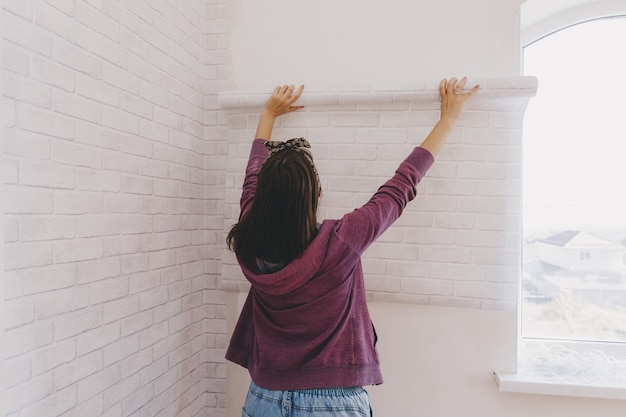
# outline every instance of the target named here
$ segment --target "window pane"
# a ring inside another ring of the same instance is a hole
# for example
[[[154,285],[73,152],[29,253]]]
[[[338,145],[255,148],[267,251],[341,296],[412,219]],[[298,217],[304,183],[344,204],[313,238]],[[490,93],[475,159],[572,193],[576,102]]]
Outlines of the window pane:
[[[523,154],[523,240],[522,337],[579,340],[626,342],[626,77],[626,17],[591,21],[564,29],[534,43],[524,49],[524,74],[538,76],[539,87],[537,96],[530,101],[524,123]]]

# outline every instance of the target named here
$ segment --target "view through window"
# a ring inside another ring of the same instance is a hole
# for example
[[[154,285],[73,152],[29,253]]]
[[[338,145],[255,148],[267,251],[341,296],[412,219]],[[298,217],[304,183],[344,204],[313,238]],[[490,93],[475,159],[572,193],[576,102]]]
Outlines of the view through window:
[[[590,21],[563,29],[539,40],[524,48],[524,74],[538,77],[539,85],[537,96],[530,101],[525,117],[523,144],[523,267],[521,309],[521,338],[557,339],[561,340],[626,343],[626,17]]]

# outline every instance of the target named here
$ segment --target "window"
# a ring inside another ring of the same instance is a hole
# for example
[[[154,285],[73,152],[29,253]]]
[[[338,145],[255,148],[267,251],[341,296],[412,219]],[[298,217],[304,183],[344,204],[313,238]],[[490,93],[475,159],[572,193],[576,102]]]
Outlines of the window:
[[[589,382],[590,370],[594,381],[626,388],[626,220],[626,80],[626,53],[626,16],[596,19],[569,26],[524,46],[524,74],[538,76],[539,88],[537,96],[530,101],[525,117],[523,143],[523,268],[521,292],[521,352],[527,356],[521,361],[526,370],[536,371],[541,368],[547,374],[573,378],[572,382]]]

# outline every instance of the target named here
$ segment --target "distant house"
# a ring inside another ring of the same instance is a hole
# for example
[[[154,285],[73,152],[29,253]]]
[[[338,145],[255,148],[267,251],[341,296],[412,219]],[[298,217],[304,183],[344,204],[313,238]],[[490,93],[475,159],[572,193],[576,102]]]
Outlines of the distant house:
[[[535,243],[540,261],[565,269],[574,273],[587,274],[617,274],[626,272],[626,252],[622,242],[614,242],[584,231],[574,230],[568,230],[545,238],[536,240]]]

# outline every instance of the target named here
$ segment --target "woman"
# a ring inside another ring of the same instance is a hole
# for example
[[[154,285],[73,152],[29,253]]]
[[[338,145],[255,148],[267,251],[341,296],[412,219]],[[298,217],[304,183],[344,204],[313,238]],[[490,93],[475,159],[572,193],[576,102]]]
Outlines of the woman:
[[[465,102],[478,90],[478,85],[463,93],[466,78],[440,82],[441,118],[420,146],[413,149],[394,174],[363,206],[337,220],[331,219],[318,223],[316,215],[321,188],[307,141],[302,138],[281,142],[269,142],[276,117],[303,108],[294,105],[305,87],[284,86],[276,88],[262,109],[246,172],[242,195],[240,221],[231,228],[227,240],[230,249],[234,251],[244,274],[251,283],[251,288],[232,336],[226,358],[248,369],[252,380],[243,409],[243,417],[304,416],[371,416],[371,410],[368,396],[363,386],[383,383],[375,345],[377,337],[367,309],[360,255],[401,215],[405,205],[416,196],[416,186],[429,168],[459,116]]]

